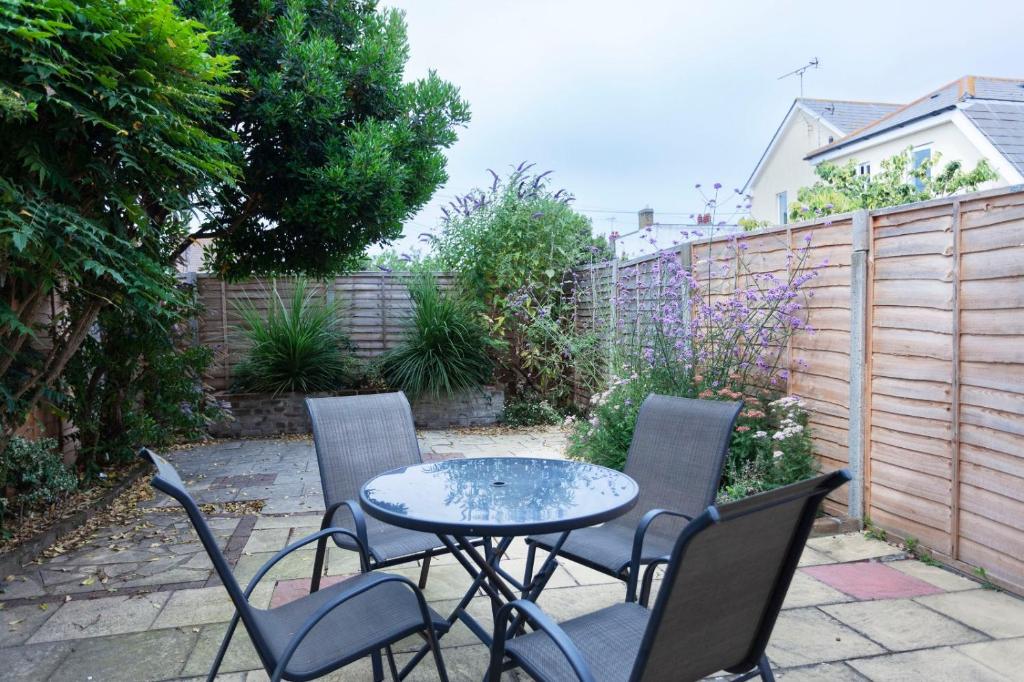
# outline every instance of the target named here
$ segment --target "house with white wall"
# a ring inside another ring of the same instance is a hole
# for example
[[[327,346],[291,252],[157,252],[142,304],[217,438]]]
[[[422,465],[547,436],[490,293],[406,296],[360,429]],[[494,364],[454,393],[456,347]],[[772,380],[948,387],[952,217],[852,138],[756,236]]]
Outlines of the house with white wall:
[[[853,160],[861,173],[869,175],[880,170],[881,161],[910,148],[916,164],[939,154],[938,169],[955,159],[971,170],[982,159],[987,160],[997,175],[996,179],[983,184],[984,189],[1024,183],[1024,80],[965,76],[905,105],[873,105],[885,110],[877,117],[839,135],[834,135],[801,153],[800,145],[814,142],[811,135],[800,136],[812,127],[804,122],[808,116],[783,122],[747,184],[745,192],[752,196],[751,217],[776,223],[785,222],[785,208],[796,199],[796,190],[816,181],[815,166],[827,161],[842,165]],[[797,100],[786,119],[792,119],[793,110],[801,100]],[[861,108],[865,116],[871,116],[871,108]],[[818,127],[824,128],[824,115]]]
[[[834,142],[900,108],[900,104],[805,98],[797,98],[793,103],[760,159],[744,188],[743,193],[751,197],[751,218],[765,220],[773,224],[785,223],[789,204],[794,201],[798,190],[813,183],[817,178],[814,171],[814,165],[805,159],[808,153]]]

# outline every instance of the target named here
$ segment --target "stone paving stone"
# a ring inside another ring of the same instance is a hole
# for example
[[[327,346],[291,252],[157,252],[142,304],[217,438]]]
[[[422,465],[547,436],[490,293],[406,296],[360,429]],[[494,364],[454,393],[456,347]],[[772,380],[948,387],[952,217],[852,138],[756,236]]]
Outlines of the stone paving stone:
[[[984,635],[953,620],[906,599],[898,599],[829,605],[820,607],[825,612],[892,651],[898,651],[967,643],[986,640]]]
[[[798,571],[794,576],[782,608],[796,608],[851,601],[851,597],[816,579],[805,573]]]
[[[289,580],[278,580],[274,586],[272,597],[270,601],[270,608],[276,608],[282,605],[309,595],[311,578],[298,578]],[[323,576],[319,587],[323,589],[343,581],[350,576]]]
[[[924,581],[891,568],[887,564],[875,562],[857,562],[844,564],[832,564],[806,567],[801,569],[807,574],[857,599],[889,599],[915,597],[942,593],[942,589]]]
[[[288,497],[286,498],[273,498],[267,501],[263,509],[263,513],[272,514],[291,514],[307,512],[314,512],[318,510],[322,514],[325,509],[322,497]]]
[[[180,674],[184,676],[196,676],[208,674],[220,645],[227,627],[226,623],[202,626],[194,648]],[[261,665],[258,655],[252,645],[245,628],[240,625],[235,632],[220,669],[222,673],[252,670]]]
[[[41,579],[36,576],[17,575],[14,580],[9,582],[0,580],[0,601],[41,596],[46,593],[41,584]]]
[[[322,514],[314,514],[310,513],[302,514],[295,514],[284,516],[270,516],[264,511],[262,515],[257,520],[253,530],[269,529],[272,528],[291,528],[299,526],[314,526],[318,528],[322,519]]]
[[[834,562],[849,562],[902,554],[903,551],[885,542],[870,538],[859,532],[809,539],[807,546],[826,555]]]
[[[791,669],[775,670],[776,678],[788,682],[863,682],[865,678],[844,663],[823,663],[817,665]]]
[[[287,555],[277,563],[262,580],[267,580],[297,578],[311,576],[314,563],[314,551],[304,551],[300,550]],[[270,552],[241,556],[233,570],[236,579],[243,586],[247,584],[265,562],[275,555]]]
[[[625,598],[625,585],[621,582],[613,584],[547,589],[542,592],[537,602],[549,616],[557,622],[598,610],[607,606],[623,602]]]
[[[23,643],[56,612],[60,602],[45,602],[41,604],[34,604],[0,610],[0,647],[6,647],[18,645]]]
[[[572,562],[561,562],[547,583],[547,588],[554,589],[564,587],[573,587],[584,583],[577,582],[573,574],[568,571],[566,566]],[[526,559],[506,559],[501,562],[501,567],[517,579],[521,581],[525,573]],[[616,579],[603,576],[605,580],[594,580],[586,584],[603,584]],[[469,574],[462,568],[463,574],[467,579],[466,587],[468,588]],[[535,561],[534,569],[539,570],[541,563]],[[574,568],[588,570],[583,567],[574,564]],[[585,578],[593,576],[584,575]],[[602,575],[594,571],[598,575]]]
[[[920,561],[911,559],[907,560],[888,562],[888,566],[936,586],[947,592],[951,592],[981,588],[980,584],[941,566],[931,566]]]
[[[155,620],[170,595],[166,592],[137,595],[105,597],[79,600],[64,603],[36,632],[27,642],[31,644],[42,642],[77,639],[142,631],[148,629]]]
[[[829,563],[833,563],[832,559],[823,553],[808,547],[806,547],[802,553],[798,564],[800,567],[807,566],[824,564]]]
[[[850,666],[874,682],[907,682],[913,680],[927,680],[931,682],[1006,682],[1006,678],[952,648],[940,648],[915,651],[863,659],[848,660]]]
[[[1000,640],[964,645],[956,647],[957,651],[966,655],[976,661],[1004,675],[1010,679],[1024,679],[1024,638],[1013,638],[1015,639]]]
[[[1007,638],[1024,636],[1024,600],[1004,593],[992,590],[971,590],[918,598],[915,601],[996,638]]]
[[[428,601],[456,599],[462,598],[471,585],[472,579],[462,566],[453,564],[439,565],[435,566],[432,562],[426,587],[423,591]],[[391,573],[401,575],[418,584],[420,568],[416,566],[394,566],[382,570]]]
[[[156,630],[88,639],[76,643],[71,652],[49,678],[49,682],[65,682],[117,680],[144,682],[173,678],[180,672],[198,636],[190,630],[176,629]]]
[[[3,679],[7,682],[37,682],[47,679],[52,672],[57,667],[72,648],[72,642],[51,642],[34,645],[26,645],[8,649],[0,649],[0,661],[2,661]]]
[[[267,529],[253,530],[248,540],[243,549],[243,554],[251,554],[265,552],[276,552],[285,547],[289,540],[290,529],[286,528],[273,528]]]
[[[560,560],[560,569],[568,572],[578,585],[597,585],[613,583],[620,583],[621,581],[616,578],[569,560]],[[539,569],[544,557],[543,553],[538,552],[539,555],[535,561],[535,570]]]
[[[825,662],[842,661],[857,657],[886,653],[884,649],[816,608],[782,610],[774,628],[767,652],[771,660],[781,667],[792,667]]]
[[[213,587],[177,590],[172,593],[158,616],[152,625],[153,629],[176,627],[183,627],[228,621],[234,613],[235,608],[225,588],[221,584]],[[274,588],[272,583],[261,583],[255,589],[248,602],[256,608],[268,608]]]

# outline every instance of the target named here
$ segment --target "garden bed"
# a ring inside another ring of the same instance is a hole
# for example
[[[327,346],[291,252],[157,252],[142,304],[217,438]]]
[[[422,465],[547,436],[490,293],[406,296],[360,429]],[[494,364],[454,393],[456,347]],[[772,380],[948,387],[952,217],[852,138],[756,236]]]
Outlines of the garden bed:
[[[310,433],[311,427],[304,402],[307,394],[287,393],[276,395],[253,393],[221,394],[220,399],[230,404],[231,416],[211,424],[209,428],[210,434],[216,437],[245,438]],[[498,423],[504,408],[504,393],[500,387],[486,386],[462,392],[451,398],[443,397],[435,399],[425,397],[411,401],[416,427],[430,429],[454,427],[494,425]],[[346,390],[337,392],[312,394],[312,397],[347,396],[380,392],[371,390]]]

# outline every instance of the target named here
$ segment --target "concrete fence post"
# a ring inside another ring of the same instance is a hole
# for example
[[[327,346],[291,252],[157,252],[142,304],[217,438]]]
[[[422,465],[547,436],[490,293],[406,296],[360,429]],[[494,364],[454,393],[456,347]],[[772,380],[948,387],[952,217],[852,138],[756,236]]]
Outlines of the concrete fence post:
[[[868,417],[865,413],[866,359],[868,287],[868,263],[870,256],[870,212],[862,209],[853,215],[852,228],[852,248],[850,290],[850,366],[849,399],[848,464],[852,479],[849,490],[848,511],[850,518],[864,520],[864,497],[867,483],[864,478],[865,466],[865,424]]]

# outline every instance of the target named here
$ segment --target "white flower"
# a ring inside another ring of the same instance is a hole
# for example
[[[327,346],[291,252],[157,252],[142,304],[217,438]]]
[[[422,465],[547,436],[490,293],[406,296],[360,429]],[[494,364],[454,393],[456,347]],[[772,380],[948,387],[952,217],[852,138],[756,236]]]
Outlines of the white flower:
[[[780,458],[784,455],[783,451],[779,450],[775,450],[773,453],[773,457],[774,459],[778,459]]]
[[[754,437],[755,438],[764,438],[767,436],[767,432],[762,430],[760,430],[755,432]]]

